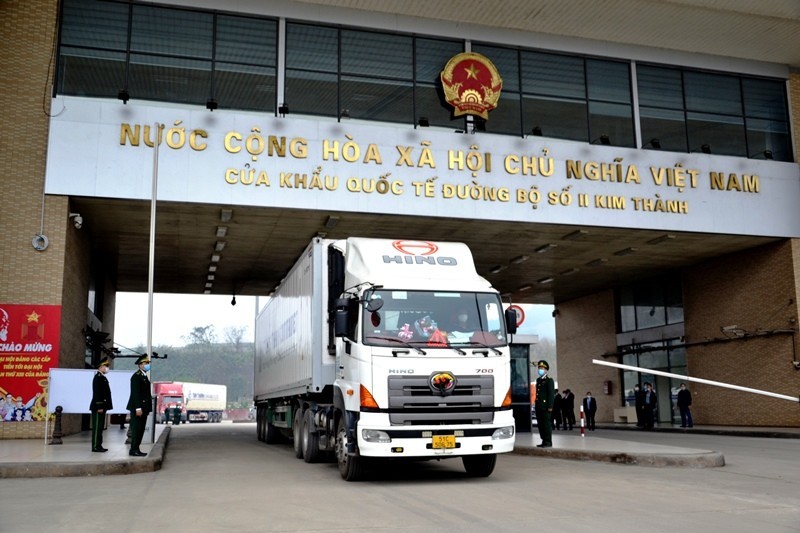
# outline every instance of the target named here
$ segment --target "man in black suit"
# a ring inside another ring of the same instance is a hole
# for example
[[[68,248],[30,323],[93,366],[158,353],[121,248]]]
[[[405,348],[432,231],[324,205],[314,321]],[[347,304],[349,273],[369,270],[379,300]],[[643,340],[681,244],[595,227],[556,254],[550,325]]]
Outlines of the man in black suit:
[[[149,356],[145,354],[136,359],[136,363],[138,370],[131,377],[131,389],[127,408],[130,412],[131,436],[131,445],[129,455],[134,456],[146,456],[147,454],[141,451],[139,447],[142,441],[148,415],[152,409],[151,385],[147,373],[150,368],[150,363]]]
[[[583,400],[583,410],[585,415],[587,428],[591,431],[595,430],[595,416],[597,408],[596,400],[589,390]]]
[[[564,425],[564,429],[572,430],[576,422],[574,409],[575,401],[575,396],[570,389],[565,389],[563,395],[561,403],[561,409]]]
[[[644,430],[650,430],[654,427],[657,405],[657,396],[650,383],[646,382],[644,385],[644,399],[643,404],[644,426]]]
[[[113,408],[111,392],[109,382],[105,375],[108,371],[110,362],[108,358],[103,358],[98,365],[98,370],[93,379],[92,386],[93,396],[90,404],[92,435],[92,452],[105,452],[108,450],[102,446],[103,442],[103,433],[106,413]]]

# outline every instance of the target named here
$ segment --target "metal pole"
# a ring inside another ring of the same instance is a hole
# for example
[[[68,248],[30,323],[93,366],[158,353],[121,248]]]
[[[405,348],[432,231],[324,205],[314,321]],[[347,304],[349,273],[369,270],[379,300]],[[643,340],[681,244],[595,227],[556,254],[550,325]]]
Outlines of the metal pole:
[[[155,130],[155,135],[153,157],[152,184],[151,199],[150,222],[149,249],[148,290],[148,308],[147,331],[147,351],[148,357],[152,360],[153,299],[154,281],[155,245],[156,227],[156,215],[158,172],[158,159],[161,136],[162,124],[156,122],[154,126]],[[155,408],[151,406],[152,425],[151,432],[151,441],[155,445]]]
[[[649,374],[669,377],[691,382],[695,382],[737,390],[751,393],[764,395],[780,399],[798,402],[799,398],[751,388],[698,378],[655,370],[599,360],[593,358],[592,363],[600,365],[607,366]]]

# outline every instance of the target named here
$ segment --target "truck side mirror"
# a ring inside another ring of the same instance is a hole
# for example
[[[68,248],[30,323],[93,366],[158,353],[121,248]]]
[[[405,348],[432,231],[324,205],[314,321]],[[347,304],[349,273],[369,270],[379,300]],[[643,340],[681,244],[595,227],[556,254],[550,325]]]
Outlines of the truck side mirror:
[[[349,327],[349,312],[350,300],[345,298],[340,298],[335,300],[334,323],[334,335],[337,337],[346,337],[350,328]]]
[[[369,313],[375,312],[381,309],[384,304],[384,300],[377,298],[379,299],[372,299],[367,302],[366,309]]]
[[[507,331],[510,334],[515,334],[517,331],[517,314],[514,309],[506,309],[504,313]]]

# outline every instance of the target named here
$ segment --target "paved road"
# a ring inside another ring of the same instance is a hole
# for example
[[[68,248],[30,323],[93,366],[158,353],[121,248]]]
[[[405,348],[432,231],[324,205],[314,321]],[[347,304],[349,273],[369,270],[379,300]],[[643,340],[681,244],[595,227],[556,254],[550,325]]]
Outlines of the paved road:
[[[779,532],[800,531],[800,469],[797,464],[799,440],[671,434],[645,434],[629,431],[612,431],[613,437],[724,451],[727,465],[721,468],[658,468],[513,455],[502,456],[492,477],[483,480],[466,478],[460,461],[397,464],[361,483],[342,482],[335,464],[308,464],[294,458],[291,446],[270,446],[256,441],[254,424],[183,425],[173,430],[162,469],[154,473],[86,478],[5,479],[0,482],[0,532],[214,532],[443,531],[490,532],[549,530],[563,532],[609,531],[686,532]],[[604,438],[600,430],[591,438]]]

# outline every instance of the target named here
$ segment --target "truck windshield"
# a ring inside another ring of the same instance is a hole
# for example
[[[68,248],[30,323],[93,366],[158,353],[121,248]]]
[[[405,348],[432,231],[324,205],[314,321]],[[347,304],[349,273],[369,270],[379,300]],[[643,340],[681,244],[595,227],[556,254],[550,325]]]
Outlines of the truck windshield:
[[[367,299],[381,299],[384,305],[377,311],[364,310],[363,330],[364,344],[368,345],[397,347],[403,344],[427,348],[473,348],[503,346],[507,344],[501,301],[496,293],[478,293],[394,290],[380,289],[365,295]]]

